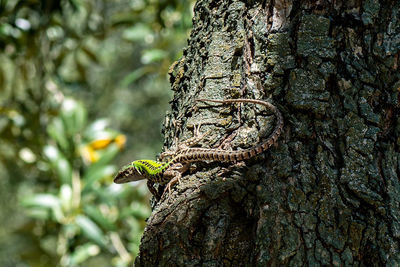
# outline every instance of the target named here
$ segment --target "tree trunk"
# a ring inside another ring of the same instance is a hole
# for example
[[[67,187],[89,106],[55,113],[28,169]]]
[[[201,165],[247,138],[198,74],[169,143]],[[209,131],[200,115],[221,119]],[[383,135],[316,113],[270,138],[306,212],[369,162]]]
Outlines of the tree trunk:
[[[229,98],[265,99],[275,104],[283,113],[285,125],[277,144],[264,153],[242,164],[212,163],[195,163],[179,184],[156,205],[144,233],[136,266],[380,266],[400,266],[400,129],[399,108],[400,74],[398,65],[400,46],[400,1],[227,1],[199,0],[196,5],[191,36],[183,57],[171,70],[171,81],[175,94],[172,104],[172,112],[167,115],[165,123],[166,146],[170,148],[176,136],[181,141],[191,137],[193,126],[202,121],[201,132],[213,130],[200,144],[204,147],[217,147],[223,141],[234,150],[249,147],[265,139],[274,127],[274,116],[258,106],[249,104],[237,105],[206,105],[193,101],[198,98],[224,99]]]

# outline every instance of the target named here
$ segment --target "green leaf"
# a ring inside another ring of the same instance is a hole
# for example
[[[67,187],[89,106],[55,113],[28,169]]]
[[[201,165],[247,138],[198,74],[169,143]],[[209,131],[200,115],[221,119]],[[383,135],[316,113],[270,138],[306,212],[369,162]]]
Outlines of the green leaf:
[[[76,131],[83,131],[81,130],[85,127],[87,119],[87,111],[83,104],[82,103],[78,103],[74,112],[74,116]]]
[[[165,50],[157,49],[153,49],[149,50],[146,50],[143,54],[141,58],[142,63],[145,64],[153,63],[159,61],[163,59],[167,56],[167,52],[163,51]]]
[[[43,220],[47,220],[51,218],[51,214],[50,210],[46,208],[47,209],[36,207],[32,207],[28,209],[25,212],[28,216],[36,219]]]
[[[66,133],[67,131],[70,136],[72,136],[80,132],[83,128],[85,126],[87,114],[86,115],[86,110],[82,104],[71,98],[66,98],[63,102],[61,112],[61,116],[63,119],[65,125]]]
[[[94,167],[89,169],[91,171],[84,175],[83,180],[86,182],[82,191],[85,193],[89,190],[90,190],[93,184],[94,183],[99,180],[105,177],[113,175],[116,171],[115,167],[111,165],[105,165],[107,166],[101,165],[97,165]]]
[[[0,24],[0,39],[2,39],[6,40],[13,35],[12,32],[13,32],[13,28],[12,25],[11,25],[7,23],[4,23]]]
[[[126,218],[127,217],[132,217],[132,216],[139,219],[144,219],[149,217],[151,213],[151,211],[147,206],[143,205],[140,203],[133,203],[128,207],[123,208],[120,214],[119,218],[122,219]]]
[[[140,242],[140,235],[142,227],[141,226],[141,221],[138,220],[134,218],[128,218],[127,217],[126,222],[129,226],[129,228],[131,236],[131,240],[139,244]]]
[[[59,192],[61,205],[64,211],[68,212],[71,211],[72,207],[72,190],[71,186],[67,184],[63,184],[60,189],[60,194]]]
[[[105,217],[98,207],[91,205],[85,205],[84,208],[84,212],[97,223],[105,229],[109,231],[115,231],[116,229],[116,225],[113,224],[109,219]]]
[[[104,150],[97,162],[93,164],[88,168],[88,172],[90,172],[93,165],[94,166],[101,165],[105,165],[109,163],[117,156],[120,151],[120,148],[115,144],[111,144]]]
[[[50,145],[48,145],[44,147],[44,152],[45,156],[49,159],[50,162],[55,163],[60,158],[60,154],[61,154],[58,149],[54,146]]]
[[[69,147],[68,141],[67,139],[64,125],[60,118],[55,118],[50,124],[47,128],[47,131],[51,138],[65,151],[67,151]]]
[[[99,61],[96,54],[92,51],[91,52],[90,48],[84,45],[84,46],[81,47],[82,51],[86,54],[88,58],[90,58],[93,62],[98,63],[99,63]]]
[[[104,234],[101,229],[97,226],[98,225],[89,218],[83,215],[78,215],[75,221],[81,230],[84,236],[91,240],[102,247],[106,248],[106,242],[107,244],[106,238]]]
[[[61,184],[71,184],[72,176],[72,168],[70,164],[61,152],[54,146],[49,145],[44,147],[44,153],[51,163],[52,168],[56,173],[59,180]]]
[[[126,87],[130,84],[135,82],[137,80],[144,76],[148,71],[147,68],[142,67],[135,70],[124,77],[120,84],[121,87]]]
[[[64,158],[59,158],[56,165],[56,172],[62,184],[71,184],[72,178],[72,169],[69,162]]]
[[[100,249],[97,245],[90,243],[86,243],[86,244],[76,247],[75,251],[70,255],[69,262],[69,266],[75,266],[85,261],[89,258],[95,256],[100,253]]]
[[[74,11],[78,11],[80,8],[81,10],[82,4],[80,0],[69,0],[69,2],[73,8]]]
[[[55,195],[49,194],[38,194],[30,196],[24,198],[21,203],[24,206],[28,206],[26,207],[33,206],[38,206],[44,208],[51,208],[55,207],[60,206],[60,200]]]
[[[136,42],[140,41],[144,41],[146,37],[152,37],[152,31],[147,25],[143,24],[137,24],[133,27],[129,28],[124,31],[122,37],[126,40]]]
[[[97,133],[100,132],[104,131],[109,125],[110,124],[108,119],[102,118],[103,119],[98,119],[93,122],[86,127],[84,134],[86,139],[92,140],[96,139]]]
[[[43,209],[47,209],[51,210],[54,217],[56,221],[60,222],[62,220],[63,216],[63,212],[62,212],[60,200],[55,196],[51,194],[38,194],[30,196],[23,198],[20,204],[26,207],[35,207]]]
[[[119,148],[116,144],[112,144],[104,150],[100,157],[98,161],[88,167],[83,177],[85,184],[84,190],[88,190],[92,185],[96,181],[108,176],[112,176],[116,171],[115,167],[111,165],[106,165],[111,161],[112,161],[119,152]]]

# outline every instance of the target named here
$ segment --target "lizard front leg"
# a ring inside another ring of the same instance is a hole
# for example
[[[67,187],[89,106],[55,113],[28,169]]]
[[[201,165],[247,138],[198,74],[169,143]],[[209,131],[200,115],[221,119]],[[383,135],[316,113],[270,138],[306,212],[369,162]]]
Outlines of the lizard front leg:
[[[161,198],[161,196],[158,192],[154,187],[154,182],[148,179],[147,182],[147,186],[150,192],[156,199],[158,202]]]
[[[169,181],[166,186],[168,189],[169,197],[171,194],[171,187],[180,182],[180,178],[182,177],[182,174],[188,170],[190,166],[190,163],[183,164],[179,163],[176,163],[171,166],[164,172],[163,177],[164,180]]]

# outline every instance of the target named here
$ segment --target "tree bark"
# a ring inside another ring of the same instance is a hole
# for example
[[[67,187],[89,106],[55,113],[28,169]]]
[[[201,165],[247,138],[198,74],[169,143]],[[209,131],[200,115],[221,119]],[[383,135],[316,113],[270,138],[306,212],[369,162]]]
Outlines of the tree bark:
[[[227,143],[233,150],[249,147],[264,139],[274,126],[274,116],[257,105],[206,106],[195,102],[196,98],[242,98],[265,99],[277,105],[283,114],[285,122],[283,133],[276,145],[264,153],[242,164],[210,163],[196,163],[178,185],[155,206],[144,233],[135,266],[396,266],[400,266],[400,127],[399,108],[400,74],[398,64],[400,45],[400,1],[245,1],[229,0],[225,1],[199,0],[196,5],[191,36],[183,57],[171,69],[171,84],[175,92],[171,112],[166,116],[165,127],[166,147],[171,147],[176,136],[182,141],[192,136],[192,127],[202,121],[201,131],[213,130],[200,144],[204,147],[217,147],[224,140],[232,140]]]

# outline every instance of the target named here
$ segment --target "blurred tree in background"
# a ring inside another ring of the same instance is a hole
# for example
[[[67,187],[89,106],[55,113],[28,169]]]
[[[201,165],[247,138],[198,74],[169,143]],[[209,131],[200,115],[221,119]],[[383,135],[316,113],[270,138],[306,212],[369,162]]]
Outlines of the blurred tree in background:
[[[87,0],[52,1],[48,0],[0,0],[0,225],[0,266],[75,266],[83,262],[85,266],[128,266],[137,254],[145,218],[150,214],[147,189],[143,186],[121,186],[112,184],[112,176],[119,166],[138,158],[153,158],[162,148],[161,124],[171,95],[166,74],[170,65],[179,58],[185,45],[191,23],[193,1],[177,0],[123,0],[117,1]]]

